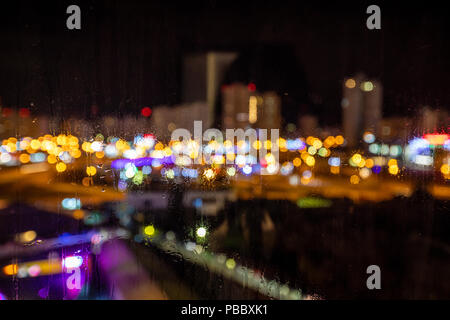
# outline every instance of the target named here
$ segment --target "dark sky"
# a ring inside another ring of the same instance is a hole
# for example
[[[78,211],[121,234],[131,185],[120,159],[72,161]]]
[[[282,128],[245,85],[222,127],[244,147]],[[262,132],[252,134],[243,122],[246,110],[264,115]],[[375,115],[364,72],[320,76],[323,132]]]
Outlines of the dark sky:
[[[325,125],[340,123],[341,82],[344,77],[361,71],[374,78],[381,80],[384,86],[384,115],[407,115],[416,110],[418,105],[425,104],[440,108],[448,108],[450,101],[449,79],[450,71],[450,53],[448,16],[441,4],[428,1],[416,4],[405,1],[386,2],[342,1],[206,1],[23,1],[18,0],[1,6],[0,15],[0,94],[4,106],[21,107],[34,103],[33,114],[92,116],[91,106],[96,103],[100,115],[133,113],[137,115],[141,107],[181,103],[181,66],[183,54],[210,50],[236,50],[247,54],[247,62],[255,54],[255,62],[248,65],[241,63],[242,73],[253,75],[257,69],[273,70],[273,87],[291,97],[283,113],[286,117],[296,117],[299,112],[315,113]],[[71,4],[78,4],[82,11],[82,29],[78,31],[66,30],[66,7]],[[382,30],[368,30],[366,26],[366,7],[374,3],[381,5]],[[271,63],[270,59],[259,58],[274,47],[283,49],[273,55],[279,61]],[[264,82],[265,87],[271,86],[267,76],[258,78],[254,82]]]

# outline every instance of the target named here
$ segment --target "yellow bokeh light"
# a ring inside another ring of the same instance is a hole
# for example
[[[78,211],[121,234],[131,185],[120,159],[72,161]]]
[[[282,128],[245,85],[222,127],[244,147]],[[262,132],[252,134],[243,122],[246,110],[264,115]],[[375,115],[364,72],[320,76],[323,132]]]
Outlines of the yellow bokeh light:
[[[388,170],[390,174],[395,175],[397,175],[399,171],[399,169],[397,165],[391,165],[393,166],[389,166]]]
[[[125,151],[125,150],[129,149],[129,146],[127,142],[121,139],[119,139],[115,144],[117,150],[121,152]],[[160,143],[158,143],[157,146],[160,147]],[[83,147],[84,143],[83,143],[82,147],[84,151],[84,149]],[[156,145],[155,148],[156,150]]]
[[[313,145],[313,143],[315,139],[314,137],[310,136],[309,135],[306,139],[306,143],[309,145]]]
[[[293,161],[293,163],[295,167],[299,167],[300,166],[302,162],[300,158],[294,158]]]
[[[388,166],[391,166],[398,165],[397,160],[395,159],[390,159],[388,162]]]
[[[304,185],[306,185],[310,183],[311,182],[311,178],[309,178],[301,177],[300,182]]]
[[[322,146],[323,145],[321,140],[316,138],[316,140],[315,138],[312,144],[312,146],[314,146],[317,150],[321,148]]]
[[[172,155],[172,151],[170,147],[165,147],[163,150],[166,157],[170,156]]]
[[[6,146],[6,148],[9,152],[13,153],[16,152],[17,149],[16,144],[17,143],[8,142]]]
[[[308,152],[304,151],[302,151],[300,155],[301,158],[304,162],[309,155]]]
[[[38,141],[40,140],[33,139],[30,144],[31,148],[35,150],[38,150],[41,146],[41,142]]]
[[[315,155],[317,151],[317,150],[314,146],[310,146],[309,148],[308,146],[308,153],[311,155]]]
[[[374,162],[372,158],[371,160],[370,158],[366,160],[365,165],[366,167],[370,169],[374,166]]]
[[[155,145],[154,149],[157,150],[163,150],[164,148],[164,144],[163,144],[160,142],[159,142]]]
[[[79,149],[75,149],[73,150],[72,150],[69,152],[71,156],[75,158],[79,158],[81,155],[81,151]]]
[[[350,183],[353,184],[359,184],[360,180],[360,178],[356,175],[352,175],[350,178]]]
[[[359,161],[358,166],[359,168],[363,168],[365,165],[365,160],[363,157],[360,162]]]
[[[26,163],[30,162],[30,156],[28,154],[24,153],[19,156],[19,160],[20,162],[25,164]]]
[[[279,138],[278,141],[279,148],[284,149],[286,148],[286,140],[283,138]]]
[[[57,140],[56,140],[58,144],[62,146],[63,145],[65,145],[67,140],[65,135],[63,134],[61,134],[57,136]]]
[[[342,145],[344,142],[344,137],[340,135],[339,135],[335,137],[335,143],[338,145]]]
[[[53,164],[57,162],[57,159],[55,155],[51,154],[50,154],[47,159],[48,163]]]
[[[338,166],[330,166],[330,172],[333,174],[339,174],[340,172],[340,167]]]
[[[60,173],[65,171],[67,167],[65,163],[61,162],[59,162],[56,166],[56,168],[57,172],[61,172]]]
[[[231,259],[227,259],[225,264],[228,269],[234,269],[236,265],[236,263],[234,259],[230,258]]]
[[[76,147],[78,146],[78,142],[79,142],[78,138],[74,136],[68,136],[68,144],[72,147]]]
[[[41,148],[43,151],[47,151],[50,146],[51,148],[50,144],[51,146],[52,142],[47,140],[44,140],[41,144]]]
[[[315,158],[309,155],[308,155],[305,160],[306,165],[310,166],[311,167],[315,165]]]
[[[95,155],[98,159],[100,159],[104,158],[105,155],[103,151],[98,151],[100,152],[96,152]]]
[[[272,146],[272,144],[270,140],[266,140],[264,143],[264,148],[268,150],[271,150]]]
[[[359,154],[357,153],[353,155],[351,159],[353,162],[354,163],[357,165],[362,161],[362,156]]]
[[[374,87],[373,83],[369,81],[366,81],[361,84],[361,89],[364,91],[368,92],[372,91]]]
[[[58,156],[62,151],[63,153],[63,149],[59,147],[54,147],[56,148],[52,149],[51,154],[55,154],[53,155]]]
[[[155,229],[153,225],[149,225],[144,228],[144,234],[147,236],[153,236],[155,233]]]
[[[327,137],[324,141],[324,145],[327,149],[328,148],[332,147],[335,143],[335,138],[332,136]]]
[[[192,151],[191,153],[190,151],[189,157],[193,159],[197,158],[199,155],[200,154],[196,151]]]
[[[227,148],[231,148],[233,145],[231,141],[229,140],[225,140],[223,144],[224,147]]]
[[[9,264],[11,265],[6,265],[3,269],[4,274],[7,275],[13,275],[17,274],[18,269],[18,265],[16,264]]]
[[[21,242],[26,243],[33,241],[36,237],[37,235],[35,231],[31,230],[20,234],[20,238],[19,236]]]
[[[17,138],[13,137],[11,137],[7,140],[11,143],[16,144],[17,142]]]
[[[257,141],[254,141],[252,146],[253,146],[254,149],[259,150],[261,148],[262,144],[259,140],[255,140]]]
[[[440,169],[441,173],[444,175],[450,175],[450,166],[447,164],[443,164]]]
[[[226,157],[228,161],[234,161],[236,156],[233,152],[230,152],[226,154]]]
[[[89,152],[90,147],[90,143],[88,142],[83,142],[81,147],[83,151],[88,152]],[[120,141],[119,139],[116,144]]]
[[[356,83],[354,79],[350,78],[345,81],[345,86],[348,88],[354,88],[356,87]]]
[[[93,166],[89,166],[86,168],[86,172],[88,176],[94,176],[97,172],[96,168]]]

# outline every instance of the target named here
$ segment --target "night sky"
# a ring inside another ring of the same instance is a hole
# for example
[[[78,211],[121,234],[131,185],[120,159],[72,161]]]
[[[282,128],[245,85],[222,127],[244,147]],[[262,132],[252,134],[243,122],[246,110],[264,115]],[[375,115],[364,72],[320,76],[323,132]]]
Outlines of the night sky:
[[[361,71],[372,78],[381,80],[384,86],[384,115],[409,115],[415,112],[418,106],[425,104],[438,108],[448,108],[450,101],[449,78],[450,70],[449,16],[440,4],[428,1],[417,4],[395,0],[396,7],[387,2],[261,1],[185,1],[16,1],[2,5],[0,16],[0,94],[4,106],[17,107],[31,106],[32,113],[59,116],[75,115],[87,118],[106,115],[138,114],[142,106],[173,105],[181,102],[182,57],[188,53],[212,50],[235,50],[243,54],[227,75],[227,81],[246,80],[254,82],[258,88],[277,90],[283,97],[283,114],[287,121],[295,121],[299,113],[317,114],[322,124],[337,124],[341,122],[341,85],[344,77]],[[82,30],[67,30],[66,25],[66,7],[71,4],[80,5],[82,12]],[[368,30],[366,26],[366,9],[369,4],[377,4],[381,6],[382,30]],[[98,111],[93,113],[92,105],[96,105]]]

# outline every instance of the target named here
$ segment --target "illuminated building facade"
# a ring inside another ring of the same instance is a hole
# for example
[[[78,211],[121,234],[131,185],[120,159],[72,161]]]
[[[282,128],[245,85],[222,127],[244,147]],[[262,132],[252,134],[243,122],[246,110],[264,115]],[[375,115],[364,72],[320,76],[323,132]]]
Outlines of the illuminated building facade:
[[[222,95],[223,117],[222,125],[224,129],[227,128],[246,128],[249,124],[249,104],[254,102],[250,102],[250,97],[253,94],[251,90],[248,86],[241,83],[234,83],[230,85],[224,85],[222,88]],[[254,116],[252,114],[252,119]]]
[[[241,83],[236,83],[223,86],[222,91],[223,119],[223,128],[246,128],[248,127],[266,129],[279,129],[281,126],[281,100],[277,93],[270,91],[265,92],[261,94],[255,91],[254,84],[245,85]]]
[[[343,111],[343,129],[345,138],[346,138],[348,147],[354,147],[358,145],[360,141],[363,131],[369,131],[376,135],[379,133],[379,124],[382,116],[383,90],[381,83],[378,81],[373,81],[365,80],[364,74],[359,74],[352,78],[346,79],[343,84],[343,98],[341,104]]]

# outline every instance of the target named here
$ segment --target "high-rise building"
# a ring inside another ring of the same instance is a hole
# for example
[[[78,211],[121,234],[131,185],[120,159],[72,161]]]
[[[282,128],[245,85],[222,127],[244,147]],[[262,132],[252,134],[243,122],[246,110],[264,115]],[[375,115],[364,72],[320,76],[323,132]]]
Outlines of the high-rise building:
[[[209,53],[193,54],[189,55],[184,58],[183,69],[183,103],[190,103],[198,102],[202,103],[206,102],[208,107],[205,111],[208,115],[208,122],[203,126],[208,127],[214,122],[214,109],[219,91],[219,87],[223,80],[226,72],[228,68],[237,57],[237,53],[231,52],[207,52]]]
[[[249,108],[250,98],[253,93],[249,90],[248,86],[241,83],[236,83],[228,85],[222,87],[222,97],[223,115],[222,122],[223,128],[244,128],[249,126]]]
[[[363,74],[358,74],[353,78],[349,78],[344,81],[343,86],[343,97],[341,104],[343,111],[343,129],[346,140],[349,147],[354,147],[358,145],[364,131],[369,131],[376,135],[379,133],[380,122],[382,115],[382,111],[383,89],[381,83],[377,81],[366,80]]]
[[[363,76],[358,74],[355,78],[350,78],[344,81],[343,86],[343,97],[341,103],[343,111],[343,128],[344,136],[347,142],[347,146],[352,147],[357,145],[361,135],[362,127],[363,99],[363,93],[359,87],[362,82]]]
[[[273,91],[268,91],[261,94],[255,91],[252,84],[246,85],[238,82],[233,84],[222,87],[222,96],[223,114],[222,123],[224,128],[246,128],[248,127],[266,129],[279,129],[281,126],[281,100],[277,93]]]
[[[278,94],[272,91],[269,91],[262,94],[262,97],[255,97],[256,99],[260,98],[261,103],[260,103],[258,111],[258,118],[256,122],[256,127],[264,129],[281,129],[281,99]]]
[[[364,96],[364,131],[369,131],[377,136],[380,132],[380,127],[379,125],[382,117],[383,89],[382,84],[378,81],[367,81],[369,82],[363,86],[363,90],[365,87]]]

